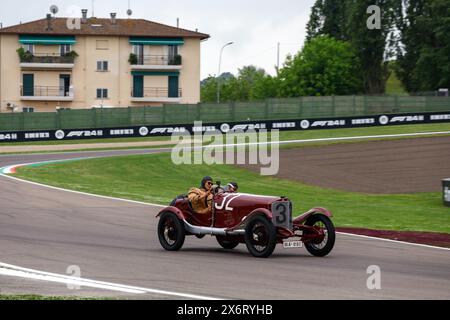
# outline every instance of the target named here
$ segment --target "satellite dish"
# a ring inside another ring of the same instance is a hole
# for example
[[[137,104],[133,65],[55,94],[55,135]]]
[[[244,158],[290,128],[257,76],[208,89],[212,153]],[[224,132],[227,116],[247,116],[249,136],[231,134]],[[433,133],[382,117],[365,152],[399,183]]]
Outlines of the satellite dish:
[[[133,12],[131,11],[133,10],[129,9],[127,11],[127,15],[130,16],[131,16]]]
[[[55,5],[51,5],[50,10],[50,12],[54,14],[55,16],[56,12],[57,14],[59,10],[57,6]]]

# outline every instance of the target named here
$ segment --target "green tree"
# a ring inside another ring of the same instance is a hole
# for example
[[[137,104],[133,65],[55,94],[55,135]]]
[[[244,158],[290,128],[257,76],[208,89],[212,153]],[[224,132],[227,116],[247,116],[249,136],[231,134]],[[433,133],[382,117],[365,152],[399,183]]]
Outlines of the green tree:
[[[401,34],[401,44],[398,51],[398,67],[397,72],[406,89],[410,92],[427,91],[433,91],[441,87],[446,88],[450,88],[450,1],[446,0],[404,0],[405,13],[398,22],[397,26]]]
[[[329,36],[318,36],[307,42],[301,52],[294,57],[289,56],[279,74],[279,96],[284,97],[293,97],[309,95],[315,96],[328,95],[341,95],[354,94],[360,92],[362,87],[362,79],[360,75],[360,64],[353,48],[348,42],[337,40]]]
[[[246,101],[261,100],[272,97],[275,97],[277,92],[276,85],[276,79],[267,74],[263,69],[250,65],[239,69],[237,77],[236,77],[229,73],[225,73],[221,75],[221,83],[220,98],[221,102],[240,101]],[[201,86],[201,102],[213,102],[217,101],[217,78],[210,76],[202,81]]]
[[[307,39],[311,39],[319,35],[329,35],[339,40],[348,40],[355,49],[361,63],[361,73],[363,77],[364,88],[364,92],[371,94],[384,93],[385,89],[385,84],[389,74],[386,61],[390,58],[391,52],[389,40],[393,32],[393,27],[400,0],[317,0],[313,8],[307,28]],[[370,5],[376,5],[381,8],[381,29],[368,29],[367,25],[367,21],[369,17],[367,10]]]
[[[307,41],[318,35],[328,35],[340,40],[348,40],[347,31],[346,18],[348,13],[346,8],[347,6],[347,1],[339,0],[317,0],[313,6],[311,12],[310,19],[307,25]]]
[[[201,98],[201,102],[212,102],[216,101],[217,97],[217,78],[210,75],[208,78],[204,79],[201,83],[201,93],[200,91]]]

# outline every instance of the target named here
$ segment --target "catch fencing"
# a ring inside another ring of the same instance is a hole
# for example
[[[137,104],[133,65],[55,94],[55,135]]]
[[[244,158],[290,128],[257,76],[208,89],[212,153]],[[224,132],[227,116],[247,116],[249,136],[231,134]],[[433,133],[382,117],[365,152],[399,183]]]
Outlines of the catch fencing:
[[[65,129],[104,128],[149,125],[188,124],[201,120],[206,123],[265,120],[292,119],[361,116],[385,114],[398,114],[405,113],[450,111],[450,97],[428,96],[328,96],[326,97],[308,97],[273,99],[257,102],[236,102],[216,104],[212,103],[165,105],[157,107],[108,108],[60,110],[56,112],[15,113],[0,113],[0,131],[11,131]]]

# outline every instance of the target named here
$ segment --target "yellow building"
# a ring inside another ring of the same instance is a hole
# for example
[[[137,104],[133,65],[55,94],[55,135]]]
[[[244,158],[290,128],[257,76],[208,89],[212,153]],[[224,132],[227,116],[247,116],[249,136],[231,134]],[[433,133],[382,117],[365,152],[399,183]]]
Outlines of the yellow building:
[[[98,107],[154,106],[166,103],[198,103],[200,99],[200,42],[209,39],[209,35],[169,26],[141,19],[116,19],[113,13],[109,19],[87,18],[87,10],[83,10],[81,18],[54,18],[49,15],[43,19],[0,29],[0,112],[50,112],[62,108],[80,109]]]

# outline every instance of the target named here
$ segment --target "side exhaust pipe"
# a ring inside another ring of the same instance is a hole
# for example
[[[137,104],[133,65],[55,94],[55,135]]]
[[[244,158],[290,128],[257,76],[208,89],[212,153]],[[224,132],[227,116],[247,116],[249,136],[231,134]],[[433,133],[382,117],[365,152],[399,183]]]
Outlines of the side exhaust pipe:
[[[190,224],[185,220],[183,220],[186,231],[194,235],[218,235],[225,236],[230,235],[228,236],[239,235],[243,235],[245,234],[245,230],[237,230],[229,231],[228,232],[226,228],[219,228],[205,227],[195,226]]]

